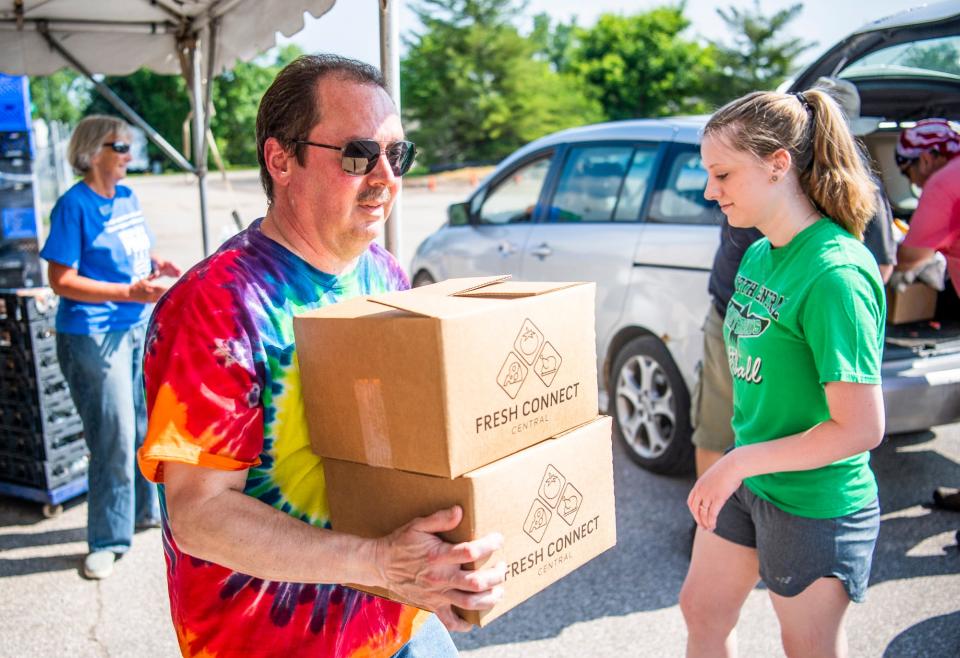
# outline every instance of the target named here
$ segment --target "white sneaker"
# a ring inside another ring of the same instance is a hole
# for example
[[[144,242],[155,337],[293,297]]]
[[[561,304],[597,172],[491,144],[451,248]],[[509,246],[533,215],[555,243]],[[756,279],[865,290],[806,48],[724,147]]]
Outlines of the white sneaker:
[[[100,550],[91,552],[87,555],[84,562],[83,573],[87,579],[105,579],[111,575],[116,557],[112,551],[106,550]]]

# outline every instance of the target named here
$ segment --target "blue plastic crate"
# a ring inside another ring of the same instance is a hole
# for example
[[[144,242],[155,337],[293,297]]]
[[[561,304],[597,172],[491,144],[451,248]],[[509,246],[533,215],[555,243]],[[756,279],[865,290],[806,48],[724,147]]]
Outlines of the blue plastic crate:
[[[37,237],[36,216],[33,208],[3,208],[0,212],[0,216],[2,216],[2,233],[3,239],[8,240]]]
[[[30,117],[30,106],[28,80],[26,76],[12,76],[0,74],[0,131],[26,131],[31,127]]]

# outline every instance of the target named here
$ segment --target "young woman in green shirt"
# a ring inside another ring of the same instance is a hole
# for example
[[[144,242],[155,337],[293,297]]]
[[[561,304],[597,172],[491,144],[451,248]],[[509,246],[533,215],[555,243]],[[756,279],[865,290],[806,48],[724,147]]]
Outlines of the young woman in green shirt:
[[[785,652],[790,656],[845,656],[847,645],[842,623],[849,603],[864,597],[879,525],[876,482],[869,465],[869,451],[881,441],[885,426],[880,371],[885,315],[884,290],[877,265],[861,241],[865,226],[874,213],[876,189],[839,107],[825,91],[811,90],[796,94],[754,92],[721,108],[706,125],[701,150],[709,176],[705,196],[718,202],[732,227],[756,227],[765,235],[745,252],[724,321],[724,338],[733,381],[735,447],[699,478],[687,500],[698,527],[680,603],[688,628],[688,656],[735,656],[735,626],[743,603],[760,578],[765,582],[779,621]]]

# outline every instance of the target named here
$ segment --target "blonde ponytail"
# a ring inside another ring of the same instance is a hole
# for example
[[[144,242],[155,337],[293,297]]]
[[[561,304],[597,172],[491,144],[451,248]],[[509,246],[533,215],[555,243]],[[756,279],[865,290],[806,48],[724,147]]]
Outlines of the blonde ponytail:
[[[707,123],[703,134],[722,134],[728,143],[764,159],[782,148],[790,153],[802,190],[819,210],[860,240],[866,226],[876,212],[877,188],[871,177],[862,151],[850,132],[840,108],[830,95],[822,90],[814,89],[798,94],[781,94],[773,92],[753,92],[729,103],[718,110]]]
[[[818,208],[827,216],[833,219],[854,236],[861,238],[868,222],[876,213],[877,195],[876,186],[870,175],[860,148],[850,132],[842,112],[835,101],[825,91],[814,89],[803,93],[811,107],[813,120],[811,161],[805,172],[800,173],[801,186]]]

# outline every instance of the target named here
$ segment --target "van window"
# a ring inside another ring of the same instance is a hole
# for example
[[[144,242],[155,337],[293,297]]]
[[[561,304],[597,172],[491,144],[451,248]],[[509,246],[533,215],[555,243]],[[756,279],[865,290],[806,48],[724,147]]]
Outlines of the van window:
[[[547,221],[558,222],[607,222],[612,221],[620,192],[634,150],[632,145],[604,145],[600,146],[581,146],[572,148],[569,153],[554,194]]]
[[[527,222],[531,221],[535,209],[550,165],[552,154],[520,166],[498,182],[485,197],[477,215],[480,224],[501,224]]]
[[[657,147],[649,146],[636,149],[620,195],[614,216],[614,221],[638,221],[641,207],[647,192],[652,175],[657,153]]]
[[[662,189],[655,190],[648,218],[649,222],[684,224],[719,224],[720,214],[716,203],[705,199],[703,195],[707,181],[707,173],[702,164],[699,151],[692,148],[674,151],[667,160],[668,173]]]
[[[865,76],[878,77],[883,76],[898,77],[941,74],[943,78],[956,79],[960,74],[960,36],[957,35],[903,43],[871,52],[847,67],[840,74],[840,78],[853,78]]]

